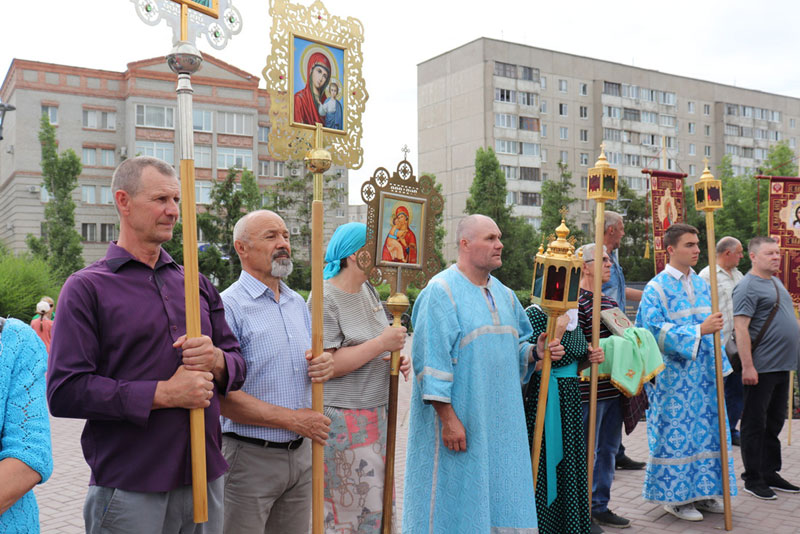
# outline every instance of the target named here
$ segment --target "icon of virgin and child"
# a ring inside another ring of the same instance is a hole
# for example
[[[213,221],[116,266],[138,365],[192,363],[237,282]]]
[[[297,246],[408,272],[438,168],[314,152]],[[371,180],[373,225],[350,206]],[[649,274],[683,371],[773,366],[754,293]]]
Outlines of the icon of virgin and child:
[[[411,215],[407,206],[403,204],[397,204],[391,214],[391,226],[388,233],[385,238],[381,258],[383,261],[413,264],[417,263],[417,242],[415,233],[410,229]]]
[[[294,122],[310,125],[321,124],[326,128],[343,130],[342,86],[338,79],[340,60],[335,56],[343,52],[295,37],[295,54],[296,62],[294,88],[302,87],[294,93]]]

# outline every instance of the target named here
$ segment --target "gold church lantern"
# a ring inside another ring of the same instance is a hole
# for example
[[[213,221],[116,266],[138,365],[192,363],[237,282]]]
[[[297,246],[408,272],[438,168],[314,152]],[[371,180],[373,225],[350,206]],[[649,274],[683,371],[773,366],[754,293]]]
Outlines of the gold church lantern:
[[[695,200],[695,206],[698,211],[713,211],[723,207],[722,194],[722,184],[721,180],[715,179],[708,167],[708,161],[706,157],[704,170],[700,179],[694,184]]]
[[[560,315],[571,309],[577,308],[583,259],[575,254],[574,237],[568,240],[569,230],[563,218],[556,232],[557,238],[548,243],[546,251],[542,243],[535,258],[534,273],[531,302],[538,305],[549,315]],[[566,210],[561,210],[564,216]]]
[[[618,171],[611,167],[604,153],[604,146],[601,144],[601,153],[596,162],[594,167],[589,169],[588,175],[587,198],[590,200],[603,201],[616,200],[618,192]]]

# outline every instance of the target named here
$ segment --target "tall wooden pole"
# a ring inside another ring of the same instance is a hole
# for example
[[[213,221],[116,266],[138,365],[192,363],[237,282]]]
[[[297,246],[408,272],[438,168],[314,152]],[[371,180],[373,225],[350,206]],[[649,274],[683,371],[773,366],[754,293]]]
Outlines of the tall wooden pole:
[[[178,74],[177,93],[179,137],[181,159],[180,164],[181,202],[183,229],[184,281],[185,290],[186,330],[187,338],[201,337],[199,297],[199,280],[195,190],[195,176],[193,142],[193,124],[191,75],[200,68],[202,58],[194,46],[185,41],[177,44],[167,59],[170,68]],[[208,521],[208,501],[206,463],[205,416],[204,408],[190,409],[190,441],[193,505],[193,519],[195,523],[203,523]],[[182,12],[185,17],[185,6],[182,6]]]
[[[596,204],[595,233],[595,244],[593,268],[594,283],[593,290],[592,329],[592,346],[596,349],[599,345],[601,318],[602,286],[605,207],[605,200],[597,199]],[[596,420],[597,414],[598,364],[591,362],[589,412],[589,425],[587,447],[587,468],[588,488],[589,510],[591,510],[593,487],[593,471],[595,447]],[[622,292],[626,288],[621,288]]]
[[[387,424],[387,439],[385,465],[383,497],[382,534],[391,534],[392,530],[395,454],[398,401],[398,389],[400,358],[400,351],[392,351],[391,356],[390,387],[389,394],[389,408]],[[406,295],[402,293],[396,293],[387,300],[387,305],[394,318],[392,326],[396,328],[402,327],[401,322],[402,315],[408,308],[410,303]]]
[[[541,448],[545,419],[545,415],[551,370],[552,360],[549,345],[555,335],[557,320],[561,314],[548,315],[547,330],[544,355],[542,359],[542,366],[533,442],[531,456],[534,491],[536,489],[537,483],[541,452]],[[548,481],[548,484],[552,484],[557,481]]]
[[[309,170],[314,173],[312,211],[312,260],[311,287],[313,296],[311,314],[312,324],[312,358],[316,358],[323,353],[323,188],[323,173],[330,167],[331,161],[330,153],[323,149],[322,124],[316,123],[315,146],[307,155],[305,161]],[[312,534],[322,534],[324,530],[324,446],[316,442],[312,442]],[[324,391],[323,383],[312,383],[312,410],[323,414]]]

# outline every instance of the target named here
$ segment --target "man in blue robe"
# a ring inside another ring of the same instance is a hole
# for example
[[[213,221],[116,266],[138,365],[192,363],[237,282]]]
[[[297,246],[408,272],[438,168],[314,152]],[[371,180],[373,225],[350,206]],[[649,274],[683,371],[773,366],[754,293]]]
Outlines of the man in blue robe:
[[[665,269],[651,280],[644,289],[635,325],[649,329],[656,339],[663,354],[665,370],[652,382],[646,385],[650,406],[647,412],[647,431],[650,454],[647,464],[643,493],[644,500],[665,504],[666,511],[684,520],[699,521],[703,519],[702,511],[721,514],[724,510],[720,500],[723,495],[719,416],[717,405],[713,334],[721,330],[723,325],[722,313],[711,314],[710,286],[692,270],[699,257],[698,230],[690,225],[676,223],[668,228],[663,239],[670,259]],[[737,494],[730,444],[730,433],[726,428],[726,443],[721,444],[729,449],[728,464],[731,495]],[[727,374],[733,370],[723,354],[723,371]]]
[[[531,326],[515,294],[489,273],[502,265],[500,232],[493,220],[480,214],[463,218],[457,229],[458,263],[435,276],[417,298],[412,315],[414,330],[412,357],[416,379],[413,386],[406,466],[403,518],[403,533],[530,534],[538,532],[530,457],[520,384],[533,370],[533,346],[526,341],[532,334]],[[559,343],[551,342],[555,359],[565,354]],[[543,354],[545,336],[540,336],[538,353]]]

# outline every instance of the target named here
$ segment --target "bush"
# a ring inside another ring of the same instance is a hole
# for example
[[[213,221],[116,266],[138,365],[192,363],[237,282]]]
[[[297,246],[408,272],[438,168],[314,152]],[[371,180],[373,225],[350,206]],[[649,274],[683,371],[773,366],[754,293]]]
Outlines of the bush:
[[[36,312],[36,305],[42,296],[47,295],[56,300],[60,291],[60,285],[54,282],[50,269],[46,262],[39,259],[33,259],[25,255],[19,256],[9,254],[0,256],[0,317],[13,317],[28,323]]]
[[[531,289],[525,289],[523,290],[516,290],[514,291],[521,304],[523,308],[527,308],[531,303]]]

